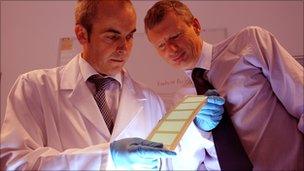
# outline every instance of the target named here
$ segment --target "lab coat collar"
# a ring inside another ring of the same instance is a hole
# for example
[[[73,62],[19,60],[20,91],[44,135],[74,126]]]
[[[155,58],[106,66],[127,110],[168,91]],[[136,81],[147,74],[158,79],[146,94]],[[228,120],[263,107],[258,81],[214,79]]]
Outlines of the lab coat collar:
[[[75,89],[76,85],[75,83],[82,79],[82,75],[78,73],[80,73],[80,69],[78,64],[79,60],[79,54],[76,56],[69,62],[63,67],[62,75],[60,79],[60,89],[64,89],[62,90],[69,89]]]
[[[67,91],[70,100],[74,107],[96,127],[97,131],[104,136],[106,140],[109,140],[111,136],[109,132],[105,122],[101,116],[100,118],[100,111],[96,103],[94,98],[81,74],[79,65],[79,61],[80,55],[77,55],[66,65],[64,67],[61,79],[61,91]]]
[[[78,54],[69,62],[64,66],[63,72],[60,83],[60,88],[63,89],[74,89],[76,85],[75,82],[77,82],[80,80],[87,80],[91,75],[98,74],[88,63],[85,64],[86,61],[85,60],[81,58],[81,54]],[[110,76],[116,80],[122,85],[122,74],[120,73],[114,76]],[[88,64],[87,65],[89,66],[82,66],[84,65]]]
[[[117,137],[125,130],[132,121],[137,114],[143,109],[143,103],[146,99],[141,89],[133,84],[137,84],[131,79],[129,75],[125,69],[123,69],[122,74],[122,90],[118,112],[116,118],[114,127],[112,135],[112,139],[105,122],[101,116],[100,118],[100,112],[92,94],[87,86],[85,81],[81,74],[79,64],[79,60],[80,56],[78,55],[65,66],[64,66],[60,84],[61,90],[71,90],[69,95],[71,102],[78,111],[85,117],[95,126],[99,133],[103,135],[107,141],[113,140]]]
[[[85,80],[86,80],[91,76],[97,74],[99,74],[86,60],[82,58],[82,54],[80,54],[79,57],[79,64],[81,73],[84,79]],[[121,73],[118,73],[118,74],[111,76],[104,76],[106,77],[110,77],[116,80],[120,83],[121,86],[122,84],[122,80],[121,80],[122,78]]]

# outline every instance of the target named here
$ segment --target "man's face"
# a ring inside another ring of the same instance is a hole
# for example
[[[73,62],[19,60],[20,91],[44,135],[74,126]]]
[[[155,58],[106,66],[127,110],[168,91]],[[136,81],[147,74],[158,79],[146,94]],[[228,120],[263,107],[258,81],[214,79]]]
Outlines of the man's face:
[[[157,50],[159,54],[165,61],[171,65],[176,68],[183,69],[190,69],[194,67],[197,62],[202,50],[202,42],[200,36],[199,37],[200,31],[200,26],[196,18],[192,23],[188,24],[179,16],[175,15],[174,12],[169,12],[160,23],[155,26],[147,32],[149,40],[154,46]]]
[[[132,6],[128,4],[123,5],[118,2],[120,1],[102,1],[98,8],[98,13],[97,18],[93,20],[92,29],[90,37],[90,41],[85,41],[84,47],[83,58],[87,60],[91,65],[96,70],[100,73],[108,75],[114,75],[120,72],[122,68],[128,59],[130,55],[131,50],[133,43],[133,35],[136,30],[136,15],[134,10]]]

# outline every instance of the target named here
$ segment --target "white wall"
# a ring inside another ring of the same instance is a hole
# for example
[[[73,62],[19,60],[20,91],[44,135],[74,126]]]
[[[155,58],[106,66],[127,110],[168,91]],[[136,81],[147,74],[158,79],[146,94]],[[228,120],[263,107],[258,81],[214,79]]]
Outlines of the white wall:
[[[74,19],[73,14],[74,1],[1,1],[1,70],[2,74],[1,83],[1,118],[3,117],[7,94],[19,74],[35,69],[55,67],[58,53],[58,42],[60,37],[73,36]],[[256,25],[264,27],[273,33],[289,51],[293,55],[303,55],[303,1],[186,1],[192,11],[199,19],[204,28],[227,28],[229,34],[235,33],[244,27],[250,25]],[[138,32],[143,34],[143,19],[145,12],[155,1],[133,1],[138,14]]]

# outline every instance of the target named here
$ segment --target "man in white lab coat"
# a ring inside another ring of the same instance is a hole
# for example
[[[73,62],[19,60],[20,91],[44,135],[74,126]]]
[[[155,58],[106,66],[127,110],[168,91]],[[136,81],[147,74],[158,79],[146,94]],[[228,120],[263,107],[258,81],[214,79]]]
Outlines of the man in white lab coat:
[[[156,3],[149,10],[145,18],[145,29],[150,42],[154,45],[159,54],[166,62],[172,66],[183,70],[191,77],[193,71],[206,70],[198,76],[211,83],[218,93],[226,99],[225,107],[229,115],[248,156],[252,162],[254,170],[304,170],[304,115],[303,88],[304,84],[303,67],[285,50],[271,33],[259,27],[248,27],[213,46],[203,41],[200,36],[201,28],[199,21],[194,17],[186,5],[179,1],[175,0],[164,0]]]
[[[162,144],[149,142],[144,140],[165,113],[163,104],[160,98],[150,90],[132,80],[123,67],[129,56],[132,45],[132,40],[136,24],[136,17],[134,9],[130,1],[95,1],[79,0],[75,10],[76,21],[75,33],[83,48],[83,52],[75,57],[66,65],[58,68],[37,70],[26,73],[19,76],[8,97],[5,120],[1,132],[1,169],[14,170],[96,170],[122,168],[134,169],[133,164],[143,169],[159,168],[159,158],[171,158],[175,153],[162,148]],[[196,168],[204,158],[204,139],[197,128],[192,123],[185,136],[187,138],[181,142],[181,149],[187,149],[187,158],[193,163],[184,163],[189,169]],[[114,120],[114,127],[110,129],[108,122],[101,113],[104,108],[100,107],[94,99],[98,91],[91,79],[96,74],[112,80],[104,92],[106,96],[106,102],[111,113],[110,118]],[[161,164],[165,167],[170,167],[170,160]],[[222,105],[217,105],[220,110]],[[135,151],[130,150],[131,146]]]

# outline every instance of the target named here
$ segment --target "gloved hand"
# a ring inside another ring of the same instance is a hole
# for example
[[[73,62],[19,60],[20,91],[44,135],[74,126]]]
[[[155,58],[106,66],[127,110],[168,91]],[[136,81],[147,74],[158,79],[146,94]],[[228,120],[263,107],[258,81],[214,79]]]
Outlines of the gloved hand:
[[[222,118],[223,112],[224,114],[224,110],[223,106],[225,102],[224,98],[220,97],[216,90],[209,90],[203,95],[208,96],[207,101],[206,103],[199,112],[194,120],[195,125],[200,129],[204,131],[209,131],[215,128],[219,123]]]
[[[163,148],[163,144],[146,140],[139,138],[126,138],[116,141],[112,142],[110,145],[110,149],[113,161],[116,167],[122,169],[129,169],[127,170],[136,169],[145,169],[143,170],[157,169],[159,164],[159,159],[162,158],[170,158],[176,155],[176,153],[172,151],[167,150]]]

